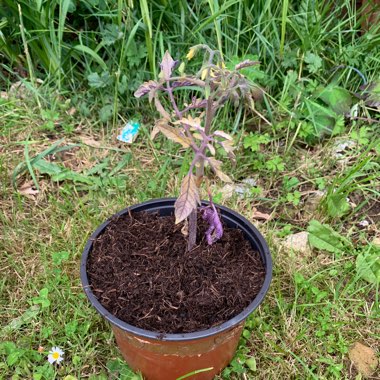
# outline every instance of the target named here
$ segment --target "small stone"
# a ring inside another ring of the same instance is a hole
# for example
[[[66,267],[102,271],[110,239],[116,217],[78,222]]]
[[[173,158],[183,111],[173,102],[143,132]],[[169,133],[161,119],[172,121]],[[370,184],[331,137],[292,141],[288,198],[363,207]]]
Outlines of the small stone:
[[[378,365],[378,360],[375,351],[371,348],[364,345],[356,341],[349,351],[349,357],[358,371],[365,377],[369,377],[373,375]]]
[[[325,192],[317,190],[309,195],[306,199],[304,205],[304,209],[307,213],[312,214],[314,214],[318,207],[322,199],[325,195]]]
[[[251,187],[256,187],[257,185],[257,181],[253,178],[246,178],[242,180],[242,184],[243,183]]]
[[[309,254],[311,251],[311,249],[308,242],[308,232],[305,231],[287,236],[283,244],[283,248],[290,249],[296,252],[300,253]]]
[[[376,236],[372,241],[372,245],[379,247],[380,247],[380,236]]]
[[[232,197],[235,191],[235,186],[231,184],[226,184],[221,190],[222,198],[224,199],[228,199]]]
[[[352,140],[347,140],[343,141],[339,141],[333,146],[333,150],[332,154],[334,158],[339,159],[343,158],[346,151],[356,146],[356,142]]]

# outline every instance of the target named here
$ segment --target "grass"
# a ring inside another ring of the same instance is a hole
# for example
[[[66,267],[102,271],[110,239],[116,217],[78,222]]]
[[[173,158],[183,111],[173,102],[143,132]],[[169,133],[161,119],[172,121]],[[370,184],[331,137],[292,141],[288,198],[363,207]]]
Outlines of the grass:
[[[36,118],[35,103],[12,99],[2,101],[4,125],[1,131],[0,190],[2,237],[0,244],[2,279],[0,283],[1,297],[0,313],[2,322],[0,352],[3,360],[0,366],[0,378],[67,379],[104,379],[113,378],[138,379],[121,360],[109,327],[87,303],[79,282],[79,259],[87,237],[108,216],[128,205],[154,197],[171,196],[177,193],[180,182],[169,173],[182,173],[180,156],[172,144],[161,139],[151,142],[145,129],[133,146],[116,145],[116,131],[104,134],[89,121],[80,121],[63,110],[59,116],[60,125],[75,123],[74,133],[66,134],[39,128],[45,121]],[[240,144],[237,171],[233,172],[236,180],[252,175],[252,167],[258,167],[255,173],[261,192],[252,192],[241,198],[234,194],[231,199],[223,195],[221,184],[213,184],[214,191],[220,202],[252,218],[252,205],[263,211],[270,209],[273,213],[271,221],[256,223],[269,242],[275,263],[273,283],[264,303],[248,320],[235,358],[220,378],[240,379],[297,378],[309,379],[354,378],[357,373],[348,358],[348,350],[353,343],[359,341],[375,349],[380,336],[378,286],[367,282],[358,275],[354,264],[358,253],[363,252],[379,230],[375,223],[363,229],[357,225],[364,218],[368,220],[371,214],[366,204],[358,212],[351,211],[342,218],[331,217],[323,208],[304,214],[308,198],[306,189],[312,192],[318,188],[318,179],[324,178],[325,186],[344,187],[348,181],[343,172],[351,177],[349,196],[378,205],[379,178],[371,174],[377,171],[379,162],[374,150],[366,151],[365,160],[371,159],[372,165],[363,173],[364,145],[357,145],[349,154],[342,170],[337,159],[331,158],[331,149],[337,141],[351,136],[342,136],[313,148],[292,147],[291,154],[283,156],[284,168],[273,172]],[[35,195],[30,173],[26,171],[17,180],[18,191],[12,188],[13,168],[26,159],[24,146],[28,146],[29,161],[62,137],[64,144],[80,143],[79,147],[49,156],[49,160],[100,181],[74,182],[68,177],[58,182],[34,169],[40,189]],[[329,224],[353,243],[353,251],[333,253],[316,249],[301,254],[282,248],[282,240],[291,232],[304,231],[313,218]],[[66,351],[63,366],[54,367],[45,360],[48,350],[55,345]],[[298,206],[286,196],[295,190],[282,181],[285,176],[299,178],[296,188],[302,195]],[[266,146],[265,159],[272,159],[279,155],[277,142]],[[128,159],[112,178],[111,173],[127,155]],[[27,183],[32,194],[22,194],[22,186]],[[166,154],[168,148],[173,158]]]

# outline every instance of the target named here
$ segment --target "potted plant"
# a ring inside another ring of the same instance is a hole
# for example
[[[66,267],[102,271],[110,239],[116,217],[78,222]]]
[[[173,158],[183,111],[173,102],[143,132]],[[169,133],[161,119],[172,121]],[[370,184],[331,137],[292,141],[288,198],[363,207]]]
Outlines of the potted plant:
[[[113,216],[99,227],[88,240],[81,260],[81,278],[85,293],[98,312],[111,323],[119,348],[129,365],[149,380],[172,380],[188,377],[192,379],[211,379],[229,363],[235,352],[245,320],[262,301],[269,287],[272,274],[272,260],[265,240],[253,225],[239,214],[225,207],[214,204],[206,175],[212,172],[223,181],[232,181],[221,169],[221,162],[214,157],[222,153],[234,161],[233,137],[216,128],[215,113],[229,101],[252,103],[252,87],[240,70],[258,63],[248,60],[241,62],[231,71],[226,68],[220,54],[203,44],[190,48],[187,58],[191,59],[196,54],[204,53],[204,62],[196,75],[185,75],[183,63],[178,68],[179,76],[173,74],[178,64],[167,51],[162,60],[159,80],[146,82],[135,93],[136,98],[147,94],[162,117],[156,121],[152,134],[163,133],[167,138],[194,152],[186,175],[182,181],[179,198],[158,199],[131,206]],[[202,182],[206,185],[209,201],[201,201],[200,189]],[[183,92],[191,97],[179,107],[178,97]],[[161,102],[167,97],[166,106]]]

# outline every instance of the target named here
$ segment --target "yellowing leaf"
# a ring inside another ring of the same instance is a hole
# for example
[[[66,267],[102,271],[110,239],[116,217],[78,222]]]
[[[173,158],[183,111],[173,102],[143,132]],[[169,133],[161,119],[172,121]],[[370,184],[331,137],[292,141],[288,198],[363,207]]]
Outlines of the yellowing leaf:
[[[173,123],[174,124],[183,124],[187,125],[196,129],[201,129],[200,124],[201,124],[201,120],[199,117],[195,118],[191,118],[193,117],[190,115],[187,117],[181,118],[181,119]]]
[[[191,173],[190,173],[184,177],[181,186],[181,194],[177,199],[175,203],[175,223],[177,224],[184,220],[189,216],[192,211],[196,209],[198,204],[200,204],[200,200],[197,186],[195,176]]]
[[[190,147],[191,141],[188,137],[186,137],[182,131],[178,129],[172,127],[168,125],[166,120],[161,119],[157,121],[156,126],[167,138],[182,145],[185,149],[186,148]]]
[[[213,133],[216,136],[221,137],[227,140],[233,141],[233,137],[226,133],[222,131],[218,130]]]

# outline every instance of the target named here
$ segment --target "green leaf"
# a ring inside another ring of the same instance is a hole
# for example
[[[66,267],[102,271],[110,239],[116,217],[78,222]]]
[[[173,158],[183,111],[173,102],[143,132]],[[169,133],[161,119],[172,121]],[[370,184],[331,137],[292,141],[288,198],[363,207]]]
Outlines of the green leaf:
[[[61,181],[68,180],[75,182],[84,183],[89,185],[93,185],[95,180],[93,177],[88,176],[78,173],[75,172],[68,169],[66,169],[57,174],[55,174],[50,178],[54,181],[58,181],[57,182]]]
[[[63,251],[58,252],[52,253],[52,260],[55,265],[60,265],[63,261],[67,261],[69,258],[69,252]]]
[[[346,194],[343,194],[337,193],[335,194],[331,194],[327,196],[326,205],[327,203],[327,211],[330,216],[334,218],[342,216],[346,214],[351,208],[346,198],[347,198]]]
[[[347,250],[352,248],[350,241],[333,230],[331,226],[323,224],[316,220],[310,221],[308,229],[309,235],[308,239],[311,246],[321,250],[339,254],[343,254]]]
[[[37,297],[33,297],[32,300],[33,304],[40,304],[42,308],[48,308],[46,307],[50,306],[50,301],[48,298],[48,294],[49,292],[47,288],[43,288],[39,293],[39,296]]]
[[[11,322],[3,328],[5,333],[9,333],[13,331],[19,330],[21,327],[30,322],[39,314],[40,310],[40,306],[38,305],[33,305],[28,309],[20,316],[11,320]]]
[[[331,109],[338,114],[345,114],[349,113],[352,105],[352,97],[349,91],[344,88],[338,86],[330,85],[324,88],[320,87],[318,88],[315,95],[325,103]]]
[[[24,355],[24,350],[16,349],[18,350],[13,351],[12,353],[8,355],[7,360],[7,364],[8,366],[12,366],[18,362],[20,358]]]
[[[101,67],[104,71],[107,71],[107,66],[103,59],[98,55],[95,51],[88,47],[83,45],[77,45],[73,47],[73,49],[86,54],[90,55]]]
[[[104,123],[111,119],[113,112],[113,105],[109,104],[102,107],[99,112],[100,121]]]
[[[112,79],[109,72],[104,70],[100,76],[97,72],[90,73],[87,77],[88,82],[90,87],[95,88],[104,88],[112,84]]]
[[[370,283],[376,284],[380,284],[380,249],[376,248],[373,252],[368,252],[358,255],[356,261],[356,270],[359,277],[365,280]]]
[[[104,29],[103,34],[102,32],[103,37],[102,41],[104,45],[108,46],[113,44],[117,41],[123,37],[123,33],[119,28],[117,24],[107,24]]]
[[[319,71],[322,66],[322,59],[317,55],[313,53],[308,52],[305,57],[305,62],[307,63],[307,67],[310,73],[315,73]]]
[[[251,357],[245,361],[245,363],[249,368],[252,372],[256,372],[257,368],[256,363],[256,359],[253,357]]]
[[[52,175],[58,174],[64,170],[65,170],[63,167],[45,160],[46,159],[43,159],[36,161],[33,165],[34,168],[38,170],[41,174],[45,174]]]

